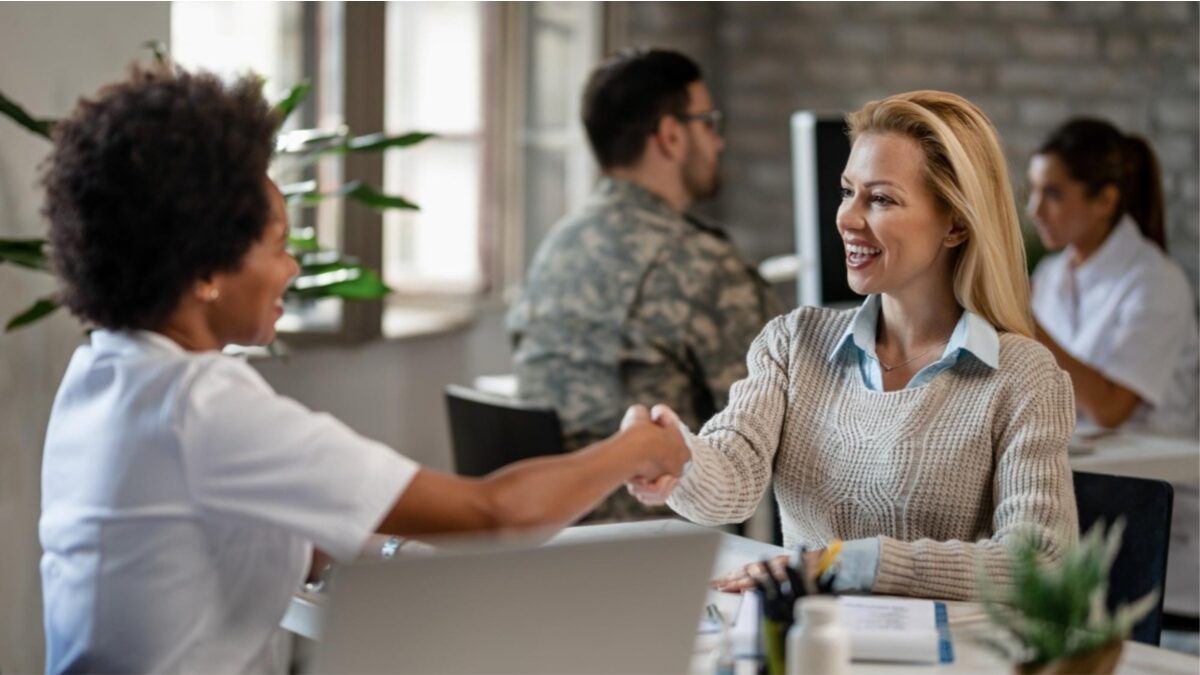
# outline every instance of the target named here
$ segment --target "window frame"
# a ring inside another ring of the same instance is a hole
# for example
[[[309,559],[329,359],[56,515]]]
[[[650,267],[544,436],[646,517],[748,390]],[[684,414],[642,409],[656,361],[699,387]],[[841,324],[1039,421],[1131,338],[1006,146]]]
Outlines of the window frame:
[[[341,121],[359,134],[383,129],[383,92],[381,86],[384,76],[385,5],[378,2],[339,2],[335,3],[304,3],[306,10],[305,59],[315,66],[309,72],[322,73],[326,59],[340,59],[343,67],[335,69],[342,79]],[[339,250],[370,268],[379,269],[382,262],[382,214],[351,200],[340,199],[321,205],[329,210],[312,209],[313,225],[321,215],[333,220],[337,229],[335,239]],[[341,314],[337,329],[330,331],[302,330],[281,332],[280,337],[289,347],[303,347],[360,344],[376,340],[382,336],[383,300],[340,300]],[[383,153],[348,153],[340,157],[321,160],[341,163],[334,173],[382,186],[383,170]],[[334,45],[322,44],[319,12],[342,11],[342,32]],[[318,89],[323,86],[320,78],[314,78]],[[345,35],[355,35],[355,40],[346,40]],[[330,50],[340,50],[341,54],[330,54]]]
[[[480,307],[503,306],[519,292],[527,268],[524,190],[526,175],[525,153],[531,142],[526,137],[526,99],[528,88],[527,2],[483,2],[482,103],[478,248],[480,281],[476,290],[406,294],[402,297],[369,301],[342,301],[341,325],[334,331],[294,331],[280,334],[287,345],[299,347],[360,344],[380,339],[401,339],[452,330],[470,323]],[[345,2],[341,3],[305,3],[306,7],[339,4],[344,12],[343,35],[355,35],[355,40],[342,39],[343,122],[360,134],[385,128],[386,2]],[[349,200],[336,200],[339,218],[338,249],[369,267],[383,271],[383,215]],[[596,5],[590,27],[594,61],[625,39],[622,31],[628,11],[621,2]],[[383,186],[384,161],[382,153],[350,153],[341,158],[343,176]],[[442,318],[401,333],[384,334],[385,314],[390,307],[442,313]],[[320,18],[306,19],[305,59],[320,65],[329,46],[318,43]],[[579,148],[567,148],[567,158],[579,166]],[[590,152],[581,134],[575,141],[590,162]],[[594,163],[589,182],[597,176]],[[568,210],[579,206],[568,201]]]

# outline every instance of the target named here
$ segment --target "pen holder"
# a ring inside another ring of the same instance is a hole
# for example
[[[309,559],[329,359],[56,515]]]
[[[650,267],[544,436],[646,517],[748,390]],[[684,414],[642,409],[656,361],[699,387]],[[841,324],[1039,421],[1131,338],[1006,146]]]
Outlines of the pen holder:
[[[763,616],[761,620],[760,632],[766,675],[786,675],[786,638],[792,625],[793,621],[777,621]]]

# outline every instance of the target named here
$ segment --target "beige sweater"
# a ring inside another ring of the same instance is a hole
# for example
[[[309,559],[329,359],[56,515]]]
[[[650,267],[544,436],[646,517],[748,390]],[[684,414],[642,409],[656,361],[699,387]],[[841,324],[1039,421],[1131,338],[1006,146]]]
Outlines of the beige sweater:
[[[693,443],[692,466],[667,503],[680,514],[706,526],[743,521],[753,513],[773,475],[786,545],[826,546],[833,539],[880,538],[880,560],[873,592],[956,599],[978,598],[977,581],[982,573],[999,586],[1008,583],[1008,545],[1014,534],[1026,528],[1036,536],[1047,558],[1056,559],[1079,535],[1067,445],[1076,418],[1069,376],[1057,367],[1051,354],[1034,340],[1001,332],[999,366],[994,370],[968,357],[921,387],[882,393],[865,388],[853,359],[828,360],[829,354],[852,320],[853,312],[803,307],[768,324],[750,348],[747,378],[733,385],[728,406],[708,422]]]

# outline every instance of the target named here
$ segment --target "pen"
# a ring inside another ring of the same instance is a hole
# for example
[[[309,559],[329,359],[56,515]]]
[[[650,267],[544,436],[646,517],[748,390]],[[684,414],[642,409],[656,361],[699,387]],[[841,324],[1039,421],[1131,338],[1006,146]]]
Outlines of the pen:
[[[829,545],[822,554],[817,567],[817,578],[823,575],[836,560],[839,555],[842,548],[843,542],[838,539],[834,539]]]
[[[718,607],[714,603],[709,603],[706,607],[706,612],[710,619],[717,622],[720,626],[725,627],[725,621],[723,616]]]

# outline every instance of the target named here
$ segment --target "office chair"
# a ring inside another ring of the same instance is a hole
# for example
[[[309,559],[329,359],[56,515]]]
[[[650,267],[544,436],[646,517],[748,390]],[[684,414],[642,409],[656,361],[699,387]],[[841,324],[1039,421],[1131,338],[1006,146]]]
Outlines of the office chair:
[[[527,458],[563,453],[563,441],[560,423],[555,410],[488,394],[456,385],[448,385],[445,393],[456,471],[459,475],[482,476],[511,463]]]
[[[1135,641],[1157,646],[1160,641],[1163,617],[1163,599],[1161,594],[1165,587],[1167,560],[1173,502],[1173,487],[1164,481],[1079,472],[1074,472],[1074,482],[1081,534],[1087,531],[1096,521],[1104,520],[1106,528],[1119,517],[1125,517],[1124,537],[1111,570],[1107,604],[1111,612],[1118,605],[1133,602],[1156,588],[1160,593],[1157,606],[1133,628],[1131,638]]]

